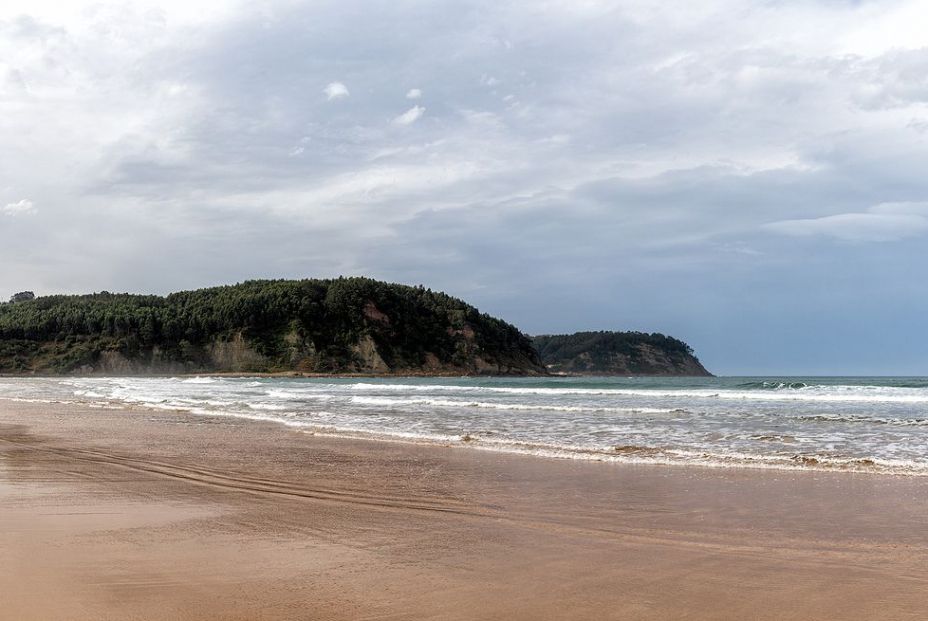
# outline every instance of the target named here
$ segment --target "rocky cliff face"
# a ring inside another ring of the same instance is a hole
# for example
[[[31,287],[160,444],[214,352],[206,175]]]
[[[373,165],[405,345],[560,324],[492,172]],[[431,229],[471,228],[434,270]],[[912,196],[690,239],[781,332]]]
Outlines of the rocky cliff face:
[[[189,346],[183,353],[167,353],[156,347],[129,352],[116,340],[102,339],[83,343],[78,353],[53,342],[26,344],[15,358],[0,358],[0,374],[155,375],[195,373],[244,373],[289,372],[315,374],[336,373],[415,375],[544,375],[548,373],[533,350],[501,354],[493,352],[483,352],[471,342],[461,341],[458,356],[443,361],[433,352],[424,351],[421,364],[388,364],[382,355],[377,341],[369,335],[364,335],[348,348],[348,356],[333,357],[317,350],[310,339],[300,339],[290,342],[285,356],[269,357],[259,351],[260,345],[239,334],[198,347]]]
[[[550,373],[561,374],[630,376],[635,375],[678,376],[711,376],[684,342],[658,334],[614,332],[582,332],[569,335],[550,335],[534,337],[533,342],[540,354],[543,362]]]

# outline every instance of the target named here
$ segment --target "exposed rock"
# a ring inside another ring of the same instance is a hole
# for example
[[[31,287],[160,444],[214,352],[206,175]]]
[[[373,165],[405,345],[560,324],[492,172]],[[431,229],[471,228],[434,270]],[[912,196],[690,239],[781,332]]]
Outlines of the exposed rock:
[[[211,364],[216,368],[236,372],[255,371],[267,368],[268,360],[249,345],[241,333],[237,333],[231,340],[214,342],[208,348],[208,354]]]
[[[360,360],[360,365],[359,369],[370,372],[377,373],[388,373],[391,369],[379,354],[376,344],[370,336],[363,336],[353,348]]]
[[[365,305],[362,312],[367,319],[376,322],[389,325],[390,321],[389,317],[384,313],[380,311],[372,301],[368,301]]]

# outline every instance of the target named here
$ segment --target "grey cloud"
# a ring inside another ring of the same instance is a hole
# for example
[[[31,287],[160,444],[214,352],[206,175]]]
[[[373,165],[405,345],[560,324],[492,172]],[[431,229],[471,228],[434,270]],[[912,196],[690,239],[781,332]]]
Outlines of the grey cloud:
[[[785,220],[768,224],[767,228],[775,232],[796,236],[822,236],[851,241],[890,242],[910,237],[918,237],[928,233],[928,203],[884,203],[861,213],[847,213],[809,219]]]
[[[831,269],[860,261],[859,274],[870,274],[874,264],[903,269],[926,258],[913,232],[923,215],[872,206],[928,201],[924,50],[858,51],[828,46],[866,27],[855,2],[741,3],[725,0],[715,4],[464,2],[348,2],[294,3],[274,0],[256,8],[246,4],[212,21],[178,25],[167,16],[111,7],[78,23],[0,15],[1,98],[8,112],[0,120],[1,205],[28,197],[42,208],[29,217],[0,220],[0,287],[44,291],[96,288],[159,291],[265,276],[364,274],[449,289],[534,331],[620,327],[675,331],[731,369],[745,370],[755,352],[748,344],[752,324],[787,331],[786,317],[802,327],[810,310],[792,300],[813,298]],[[816,301],[815,312],[845,315],[862,284],[829,279],[831,298]],[[928,294],[911,293],[901,281],[884,278],[879,285],[912,308],[928,308]],[[772,340],[767,369],[789,359],[788,347],[809,336],[799,328],[795,336]],[[808,238],[861,239],[868,232],[884,244],[809,244]]]

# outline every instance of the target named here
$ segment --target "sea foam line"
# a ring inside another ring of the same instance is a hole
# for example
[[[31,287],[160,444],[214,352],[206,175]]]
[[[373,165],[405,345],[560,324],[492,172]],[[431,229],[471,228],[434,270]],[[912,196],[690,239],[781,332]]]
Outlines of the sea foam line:
[[[911,460],[899,460],[872,458],[839,458],[814,454],[766,455],[732,452],[723,453],[652,446],[582,446],[540,442],[495,436],[489,437],[479,432],[458,435],[384,429],[372,429],[349,425],[332,425],[309,419],[270,414],[180,406],[175,403],[127,402],[122,405],[140,407],[153,411],[177,411],[205,417],[226,417],[278,424],[308,432],[335,437],[395,441],[447,446],[452,445],[487,451],[535,456],[649,465],[692,466],[715,468],[750,468],[754,469],[834,471],[915,476],[928,476],[928,463]],[[100,405],[57,399],[36,399],[16,397],[0,397],[6,401],[79,405]],[[337,417],[336,413],[324,411],[302,413],[306,416]]]
[[[587,413],[616,413],[639,414],[686,414],[685,410],[680,408],[668,409],[641,407],[607,407],[585,406],[561,406],[534,404],[519,404],[432,398],[403,398],[381,397],[366,397],[352,396],[350,402],[361,405],[384,406],[391,407],[409,405],[420,405],[453,408],[473,408],[520,411],[541,411]]]
[[[928,390],[919,390],[917,394],[898,394],[898,391],[918,389],[899,389],[878,387],[839,386],[817,387],[813,390],[799,389],[780,391],[742,391],[726,389],[684,390],[605,388],[550,388],[546,387],[530,388],[475,386],[400,384],[375,384],[357,383],[343,386],[349,389],[365,391],[385,391],[448,392],[552,396],[565,395],[588,396],[638,396],[668,398],[685,398],[769,401],[869,402],[878,403],[928,403]]]

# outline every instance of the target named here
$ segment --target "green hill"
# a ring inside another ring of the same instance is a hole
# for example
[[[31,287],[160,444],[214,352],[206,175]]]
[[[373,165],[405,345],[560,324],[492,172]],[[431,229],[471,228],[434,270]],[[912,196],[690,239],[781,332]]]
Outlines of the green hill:
[[[546,367],[553,373],[593,375],[664,375],[707,376],[711,375],[696,358],[692,349],[683,341],[657,333],[623,332],[580,332],[568,335],[546,335],[533,337],[533,343]]]
[[[0,373],[41,374],[93,373],[124,374],[205,372],[427,373],[432,374],[541,374],[546,373],[529,339],[513,326],[481,312],[457,298],[423,288],[384,283],[365,278],[343,278],[323,280],[283,280],[253,281],[162,296],[101,293],[73,296],[21,297],[0,305]]]

